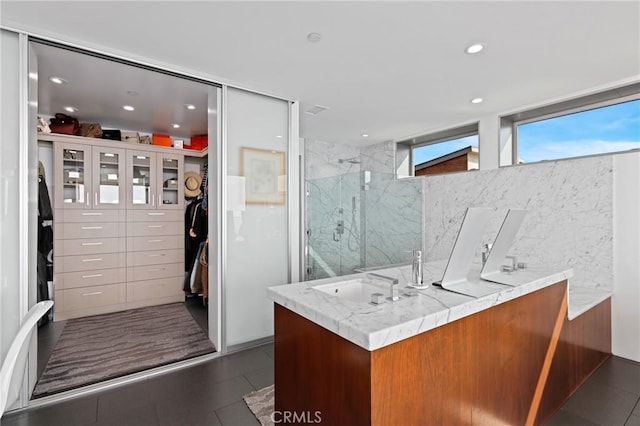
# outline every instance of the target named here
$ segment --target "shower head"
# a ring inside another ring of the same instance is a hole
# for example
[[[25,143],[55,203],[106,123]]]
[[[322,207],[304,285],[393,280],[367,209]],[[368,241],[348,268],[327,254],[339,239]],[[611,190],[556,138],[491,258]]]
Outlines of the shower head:
[[[352,164],[360,164],[360,161],[358,157],[351,157],[353,158],[342,159],[338,159],[339,164],[341,164],[345,162]]]

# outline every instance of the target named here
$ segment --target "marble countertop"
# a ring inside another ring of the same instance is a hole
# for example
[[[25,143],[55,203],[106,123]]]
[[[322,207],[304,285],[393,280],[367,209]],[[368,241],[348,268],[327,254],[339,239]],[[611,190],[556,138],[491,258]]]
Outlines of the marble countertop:
[[[372,351],[454,321],[572,277],[572,269],[558,270],[530,267],[515,272],[522,277],[523,285],[512,287],[479,280],[479,265],[474,265],[468,277],[470,282],[487,289],[496,290],[492,294],[477,298],[447,291],[430,285],[427,289],[415,290],[405,285],[410,281],[411,265],[375,270],[379,274],[399,279],[400,292],[416,292],[420,294],[413,297],[403,297],[398,301],[375,305],[338,298],[312,288],[318,285],[356,280],[366,277],[365,273],[277,286],[268,288],[268,297],[275,302],[365,349]],[[577,294],[573,298],[570,285],[569,306],[571,319],[572,301],[574,317],[595,305],[595,299],[605,300],[608,296],[601,292],[597,294]],[[447,261],[428,262],[424,266],[424,281],[428,283],[441,279]]]

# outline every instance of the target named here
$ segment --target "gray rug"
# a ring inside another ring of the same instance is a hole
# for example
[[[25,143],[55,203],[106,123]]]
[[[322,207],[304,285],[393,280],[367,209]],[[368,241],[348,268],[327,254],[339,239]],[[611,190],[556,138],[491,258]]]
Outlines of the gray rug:
[[[215,348],[182,303],[176,303],[68,320],[33,393],[34,398],[41,397],[114,378],[205,354],[215,352]]]
[[[249,408],[256,417],[262,426],[275,426],[272,418],[272,414],[274,410],[274,398],[275,392],[274,385],[272,385],[244,395],[243,399]]]

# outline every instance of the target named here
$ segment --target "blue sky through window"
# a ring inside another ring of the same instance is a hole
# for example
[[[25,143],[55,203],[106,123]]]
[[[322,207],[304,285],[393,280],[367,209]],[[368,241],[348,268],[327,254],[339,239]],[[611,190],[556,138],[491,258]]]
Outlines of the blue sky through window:
[[[445,155],[463,148],[470,146],[478,147],[478,135],[475,135],[466,137],[419,147],[414,150],[414,164],[417,165]]]
[[[524,124],[518,125],[518,157],[526,163],[630,150],[640,148],[640,100],[636,100]],[[414,165],[420,164],[469,146],[478,147],[478,135],[466,137],[419,147],[414,149]]]
[[[539,161],[573,157],[628,150],[640,147],[640,99],[623,103],[525,124],[518,126],[518,157],[526,163]]]

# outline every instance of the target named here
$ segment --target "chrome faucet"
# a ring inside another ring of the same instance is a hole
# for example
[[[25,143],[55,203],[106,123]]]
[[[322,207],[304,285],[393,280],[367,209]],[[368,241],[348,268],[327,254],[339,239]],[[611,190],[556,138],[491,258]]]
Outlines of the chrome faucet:
[[[399,281],[397,278],[389,277],[384,275],[373,273],[367,273],[367,277],[371,279],[377,279],[388,282],[390,285],[390,294],[388,298],[391,301],[396,301],[400,300],[399,293]]]
[[[424,282],[423,279],[423,269],[422,250],[412,250],[412,279],[411,284],[415,287],[422,287]]]

